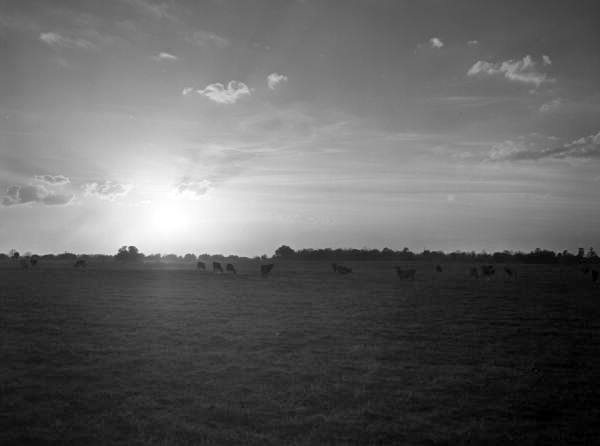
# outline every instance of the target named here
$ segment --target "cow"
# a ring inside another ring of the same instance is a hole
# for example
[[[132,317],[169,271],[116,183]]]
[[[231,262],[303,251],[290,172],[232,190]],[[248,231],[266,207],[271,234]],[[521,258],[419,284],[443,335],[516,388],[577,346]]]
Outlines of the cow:
[[[443,270],[442,266],[438,264],[437,266],[436,264],[436,271],[439,273],[441,273]]]
[[[197,264],[197,269],[200,271],[204,271],[206,270],[206,266],[204,262],[200,261],[198,261]]]
[[[32,255],[30,259],[30,263],[32,267],[36,267],[38,265],[39,261],[39,256],[37,255]]]
[[[412,269],[404,270],[399,267],[396,266],[395,268],[397,276],[401,279],[406,279],[413,280],[415,279],[416,269]]]
[[[505,275],[509,277],[510,278],[512,278],[516,276],[516,274],[511,268],[507,267],[504,268]]]
[[[352,273],[352,269],[348,267],[336,264],[335,272],[339,274],[347,274]]]
[[[230,263],[229,262],[226,266],[226,271],[231,272],[234,274],[237,274],[236,270],[234,265]]]
[[[585,266],[585,267],[581,269],[582,273],[585,275],[589,274],[590,270],[591,269],[587,266]]]
[[[477,267],[471,267],[470,270],[470,277],[475,278],[479,278],[479,269],[478,271]]]
[[[221,263],[217,262],[213,262],[213,272],[218,272],[223,273],[223,271]]]
[[[593,282],[597,282],[599,274],[599,271],[594,269],[593,268],[591,272],[592,274],[592,280]]]
[[[482,265],[481,268],[481,272],[484,277],[488,278],[495,274],[495,270],[494,265]]]
[[[28,256],[25,258],[21,258],[19,264],[20,262],[21,269],[28,269],[30,265]]]
[[[337,272],[337,263],[332,263],[331,265],[334,272]]]
[[[274,264],[264,264],[263,266],[262,264],[260,268],[261,272],[261,276],[263,277],[267,277],[269,273],[270,273],[274,266]]]
[[[82,259],[78,259],[74,264],[74,268],[83,268],[87,266],[86,263],[86,261]]]

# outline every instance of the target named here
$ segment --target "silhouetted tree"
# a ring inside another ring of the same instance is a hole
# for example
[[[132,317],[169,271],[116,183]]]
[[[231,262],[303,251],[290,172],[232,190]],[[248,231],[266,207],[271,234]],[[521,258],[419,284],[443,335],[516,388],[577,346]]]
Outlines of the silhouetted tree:
[[[118,251],[118,252],[114,257],[116,260],[130,262],[134,262],[139,261],[145,256],[140,253],[137,247],[133,246],[122,246]]]
[[[19,252],[15,249],[11,249],[9,252],[9,257],[14,259],[18,259],[20,256]]]
[[[293,258],[295,254],[295,252],[293,249],[286,245],[281,245],[275,252],[275,257],[283,259],[286,259]]]
[[[184,257],[184,261],[191,262],[195,262],[197,259],[195,254],[187,253]]]

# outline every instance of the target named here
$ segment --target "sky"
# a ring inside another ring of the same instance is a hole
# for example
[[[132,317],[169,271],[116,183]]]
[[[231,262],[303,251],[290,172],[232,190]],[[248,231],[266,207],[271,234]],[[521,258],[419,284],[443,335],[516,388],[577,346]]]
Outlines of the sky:
[[[597,1],[545,1],[262,0],[152,1],[140,0],[84,1],[0,0],[0,251],[115,253],[121,245],[136,245],[142,253],[215,253],[246,255],[272,254],[283,243],[295,249],[337,247],[482,251],[600,248],[600,28],[597,23],[600,7]]]

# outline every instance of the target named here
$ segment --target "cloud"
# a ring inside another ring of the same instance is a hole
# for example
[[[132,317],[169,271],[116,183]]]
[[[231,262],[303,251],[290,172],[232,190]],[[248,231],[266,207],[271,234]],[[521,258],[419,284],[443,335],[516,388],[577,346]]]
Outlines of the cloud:
[[[540,112],[545,113],[551,112],[556,110],[562,105],[562,101],[561,98],[558,98],[554,99],[549,102],[542,104],[539,109]]]
[[[2,205],[7,206],[32,203],[39,203],[47,205],[65,205],[70,203],[75,195],[71,194],[62,194],[49,191],[43,186],[37,185],[27,185],[25,186],[17,185],[8,187],[5,195],[2,199]]]
[[[189,34],[186,40],[193,45],[202,47],[211,44],[215,45],[218,48],[223,49],[229,47],[231,43],[227,38],[218,35],[214,33],[202,30],[195,30]]]
[[[154,56],[152,56],[152,59],[158,62],[169,61],[174,61],[178,60],[178,57],[172,54],[165,52],[160,52],[160,53]]]
[[[542,57],[544,65],[551,65],[552,63],[552,62],[549,56],[545,55],[542,56]]]
[[[486,75],[491,75],[502,74],[507,80],[524,83],[533,84],[537,87],[543,83],[553,81],[546,74],[538,71],[534,62],[530,55],[526,55],[523,59],[517,60],[509,60],[498,63],[493,63],[485,61],[477,61],[467,72],[467,76]]]
[[[467,43],[467,45],[474,46],[479,44],[479,41],[477,40],[469,40]]]
[[[242,82],[231,80],[226,87],[220,83],[214,83],[207,86],[201,90],[197,90],[197,93],[210,99],[215,102],[223,104],[233,104],[243,97],[251,94],[247,85]]]
[[[488,158],[493,161],[542,160],[540,159],[583,159],[600,158],[600,130],[598,133],[583,137],[557,147],[541,147],[537,144],[532,143],[528,144],[508,140],[494,146],[488,155]]]
[[[67,177],[62,175],[36,175],[34,178],[35,180],[43,182],[52,185],[56,185],[56,186],[69,184],[71,180]]]
[[[40,40],[55,49],[65,48],[74,49],[82,49],[89,50],[96,49],[96,45],[89,41],[81,38],[77,38],[67,37],[54,32],[49,32],[45,33],[41,33],[39,37]]]
[[[203,196],[211,189],[211,183],[207,180],[200,180],[200,181],[184,178],[180,183],[176,185],[173,194],[175,197],[196,200]]]
[[[194,90],[194,88],[190,87],[185,87],[182,91],[182,95],[185,96],[193,92]]]
[[[132,185],[119,183],[108,180],[97,182],[90,182],[83,185],[83,189],[86,196],[96,196],[96,197],[104,200],[113,201],[120,197],[127,195],[132,188]]]
[[[445,45],[444,44],[438,37],[433,37],[429,39],[429,42],[433,48],[441,48]]]
[[[278,85],[283,82],[287,82],[288,78],[286,75],[281,74],[274,72],[267,76],[267,82],[269,89],[274,90],[277,86]]]

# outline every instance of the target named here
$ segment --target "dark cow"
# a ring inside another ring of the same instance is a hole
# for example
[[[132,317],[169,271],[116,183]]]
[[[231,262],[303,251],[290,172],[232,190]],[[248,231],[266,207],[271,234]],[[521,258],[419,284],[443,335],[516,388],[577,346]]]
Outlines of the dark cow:
[[[218,272],[223,273],[223,271],[221,263],[217,262],[213,262],[213,272]]]
[[[404,270],[399,267],[395,267],[396,273],[399,278],[402,279],[414,280],[415,279],[416,269],[412,269]]]
[[[335,272],[339,274],[347,274],[352,273],[352,269],[348,267],[336,264]]]
[[[510,278],[512,278],[516,276],[516,274],[511,268],[507,267],[504,268],[505,275],[509,277]]]
[[[471,267],[470,270],[470,277],[475,278],[479,278],[479,269],[478,271],[477,267]]]
[[[481,272],[484,277],[488,278],[494,275],[495,274],[495,270],[494,265],[482,265],[481,268]]]
[[[263,277],[267,277],[269,273],[270,273],[274,266],[274,264],[263,264],[265,265],[261,265],[261,276]]]
[[[592,278],[593,282],[597,282],[599,275],[599,271],[594,269],[594,270],[591,271],[592,275]]]
[[[337,263],[332,263],[331,265],[334,272],[337,272]]]
[[[32,267],[36,267],[38,265],[39,261],[39,256],[37,255],[32,255],[30,259],[30,263]]]
[[[436,271],[439,273],[441,273],[443,270],[442,266],[438,264],[437,266],[436,264]]]
[[[77,259],[74,265],[74,268],[83,268],[87,266],[86,261],[82,259]]]
[[[206,266],[204,262],[200,261],[198,261],[197,264],[197,269],[201,271],[205,271],[206,270]]]
[[[236,274],[237,273],[234,265],[230,263],[229,262],[226,266],[226,271],[231,272],[234,274]]]
[[[584,275],[585,275],[589,274],[590,270],[591,269],[587,266],[586,266],[581,270]]]

